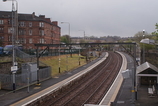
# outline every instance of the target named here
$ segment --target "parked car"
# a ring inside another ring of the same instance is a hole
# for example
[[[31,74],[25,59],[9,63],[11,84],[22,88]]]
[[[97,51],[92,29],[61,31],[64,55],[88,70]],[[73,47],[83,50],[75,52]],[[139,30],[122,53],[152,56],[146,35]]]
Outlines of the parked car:
[[[4,55],[3,51],[3,47],[0,47],[0,56]]]
[[[30,50],[26,52],[31,55],[36,55],[36,50],[34,49],[30,49]]]
[[[4,55],[11,55],[13,51],[13,45],[6,45],[3,50]],[[22,50],[22,46],[15,46],[15,48],[19,48],[18,49]]]

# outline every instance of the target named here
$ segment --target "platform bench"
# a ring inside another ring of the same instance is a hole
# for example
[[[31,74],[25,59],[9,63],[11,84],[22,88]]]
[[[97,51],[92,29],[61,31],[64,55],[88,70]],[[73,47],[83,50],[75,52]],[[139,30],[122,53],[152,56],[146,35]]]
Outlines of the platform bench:
[[[154,93],[154,89],[152,88],[148,88],[148,93],[150,97],[155,97]]]
[[[153,95],[154,94],[152,88],[148,88],[148,93],[149,95]]]

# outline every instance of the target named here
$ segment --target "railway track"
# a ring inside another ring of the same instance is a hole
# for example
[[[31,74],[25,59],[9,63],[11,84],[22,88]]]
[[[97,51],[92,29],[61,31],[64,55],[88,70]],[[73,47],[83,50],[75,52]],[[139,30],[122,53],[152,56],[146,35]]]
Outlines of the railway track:
[[[96,67],[89,72],[78,79],[71,83],[67,86],[60,89],[60,90],[55,92],[47,97],[44,103],[38,103],[38,106],[44,106],[42,105],[53,106],[82,106],[85,104],[99,104],[99,103],[110,87],[118,73],[121,67],[122,61],[122,57],[118,54],[113,52],[109,52],[109,56],[106,60]]]

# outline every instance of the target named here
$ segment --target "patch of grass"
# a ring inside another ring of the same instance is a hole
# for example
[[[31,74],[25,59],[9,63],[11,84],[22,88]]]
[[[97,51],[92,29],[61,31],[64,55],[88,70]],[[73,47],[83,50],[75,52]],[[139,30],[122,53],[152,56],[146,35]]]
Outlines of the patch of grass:
[[[59,56],[48,57],[44,57],[40,58],[40,61],[48,65],[49,66],[51,66],[52,70],[52,76],[54,76],[58,75],[65,72],[66,71],[70,71],[85,64],[86,64],[86,60],[85,59],[81,59],[80,57],[80,66],[79,63],[79,58],[78,54],[73,54],[73,55],[71,58],[70,55],[61,55],[60,58],[60,73],[59,72]]]
[[[83,65],[87,64],[86,59],[85,61],[85,57],[81,56],[80,57],[80,66],[79,63],[79,55],[77,54],[73,54],[71,58],[69,54],[66,55],[61,55],[60,58],[60,74],[59,71],[59,56],[50,56],[42,57],[41,56],[40,61],[48,66],[50,66],[52,70],[51,69],[51,74],[52,76],[56,76],[63,73],[67,71],[70,71],[74,69]],[[6,56],[4,57],[0,57],[0,62],[5,62],[12,61],[12,57]],[[93,58],[93,60],[96,58],[91,57],[91,61]]]
[[[0,59],[0,63],[5,62],[12,61],[12,57],[10,56],[3,56],[5,57],[1,56]]]

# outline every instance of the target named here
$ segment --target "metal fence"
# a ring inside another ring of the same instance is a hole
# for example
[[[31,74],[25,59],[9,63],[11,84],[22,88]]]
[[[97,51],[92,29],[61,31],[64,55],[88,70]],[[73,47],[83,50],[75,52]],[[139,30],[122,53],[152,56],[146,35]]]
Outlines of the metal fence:
[[[40,82],[46,79],[51,78],[51,67],[47,67],[45,68],[39,69],[38,76],[40,76],[35,78],[35,77],[32,76],[35,76],[36,73],[36,77],[37,75],[37,72],[32,72],[28,73],[18,74],[15,75],[15,79],[16,89],[18,89],[28,86],[28,84],[30,85],[36,83],[38,79],[37,78],[39,78],[39,82]],[[11,90],[13,89],[13,75],[11,74],[0,74],[0,89]]]

